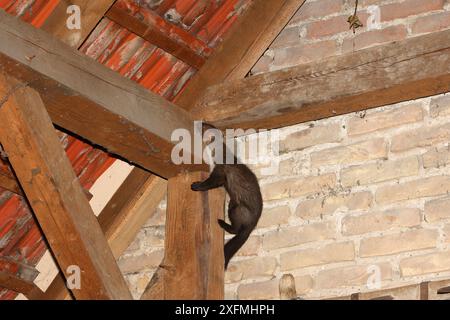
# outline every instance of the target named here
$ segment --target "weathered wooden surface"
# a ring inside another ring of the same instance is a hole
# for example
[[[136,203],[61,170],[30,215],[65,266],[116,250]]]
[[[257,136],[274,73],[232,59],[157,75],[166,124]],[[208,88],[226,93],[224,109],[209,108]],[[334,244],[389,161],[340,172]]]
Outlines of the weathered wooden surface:
[[[205,94],[205,89],[212,85],[219,84],[226,80],[239,79],[244,77],[250,70],[299,8],[306,1],[302,0],[266,0],[264,1],[254,1],[252,5],[246,11],[240,19],[232,28],[229,35],[224,40],[215,50],[213,54],[197,74],[190,80],[189,87],[185,89],[185,93],[175,102],[180,106],[190,111],[199,99]]]
[[[42,26],[42,29],[67,44],[74,48],[77,48],[81,45],[114,2],[114,0],[60,0],[59,3],[52,13]],[[73,13],[67,13],[67,8],[72,5],[77,5],[80,9],[80,15],[81,29],[69,29],[67,26],[67,21]]]
[[[156,174],[167,178],[185,170],[208,170],[207,166],[185,165],[174,165],[171,160],[172,143],[171,134],[175,129],[184,128],[193,132],[193,123],[190,116],[187,112],[100,64],[75,50],[71,49],[42,31],[34,28],[0,10],[0,43],[5,44],[0,47],[0,71],[11,74],[40,93],[49,114],[55,124],[86,139],[94,144],[99,145],[111,153],[116,154]]]
[[[450,91],[450,32],[448,30],[405,40],[315,62],[215,86],[210,88],[204,98],[193,111],[196,118],[203,119],[221,127],[260,128],[275,128],[328,117],[442,93]]]
[[[155,282],[150,284],[144,294],[143,299],[155,298],[166,299],[224,299],[224,259],[223,254],[224,234],[216,219],[222,219],[224,214],[224,190],[217,189],[206,192],[195,192],[190,189],[192,183],[206,179],[209,174],[201,172],[183,174],[168,180],[168,196],[165,241],[165,257],[156,275]]]
[[[13,168],[61,269],[66,271],[69,266],[78,266],[81,271],[81,288],[72,290],[77,299],[130,299],[131,295],[97,220],[87,200],[84,192],[61,145],[44,105],[38,93],[26,85],[4,74],[0,74],[0,141],[8,155]]]

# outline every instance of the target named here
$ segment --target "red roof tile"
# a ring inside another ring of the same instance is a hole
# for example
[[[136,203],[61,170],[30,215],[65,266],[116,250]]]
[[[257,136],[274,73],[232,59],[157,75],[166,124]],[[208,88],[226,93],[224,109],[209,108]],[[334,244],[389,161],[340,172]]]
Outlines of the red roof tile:
[[[104,17],[80,49],[80,51],[137,83],[169,100],[173,100],[182,90],[191,77],[195,74],[196,70],[171,55],[156,47]],[[182,41],[198,53],[208,57],[227,31],[235,21],[240,12],[248,6],[251,0],[179,0],[145,1],[119,0],[116,5],[129,12],[144,22],[158,25],[164,32],[178,41]],[[0,188],[0,269],[15,273],[23,272],[24,268],[34,268],[47,248],[46,244],[25,200],[20,197]],[[60,133],[61,141],[83,188],[89,189],[115,160],[99,150],[69,135]],[[0,0],[0,8],[39,28],[51,14],[58,4],[60,0]],[[0,289],[0,299],[14,299],[17,293]],[[9,173],[9,167],[0,161],[0,172]]]

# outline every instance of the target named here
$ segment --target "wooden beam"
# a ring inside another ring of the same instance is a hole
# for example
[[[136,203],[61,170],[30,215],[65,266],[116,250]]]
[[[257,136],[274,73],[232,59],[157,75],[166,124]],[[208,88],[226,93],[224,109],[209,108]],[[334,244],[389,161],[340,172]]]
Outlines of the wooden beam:
[[[36,91],[8,76],[0,74],[0,139],[36,217],[62,270],[67,270],[69,266],[78,266],[81,271],[81,288],[72,290],[77,299],[130,299],[131,295],[104,236],[79,182],[61,145],[41,98]]]
[[[213,54],[199,72],[190,80],[189,87],[185,89],[185,93],[176,100],[176,104],[190,111],[193,108],[198,100],[203,96],[206,88],[212,85],[221,83],[226,80],[239,79],[244,77],[250,70],[299,8],[306,0],[266,0],[264,1],[254,1],[250,8],[246,11],[237,23],[233,27],[229,34],[219,46],[215,50]]]
[[[450,30],[447,30],[388,44],[287,69],[264,74],[210,88],[194,112],[195,117],[211,122],[219,127],[262,128],[275,128],[381,106],[438,94],[450,91]]]
[[[166,193],[167,181],[151,174],[141,169],[135,168],[116,192],[98,217],[99,223],[107,239],[115,258],[119,258],[132,242],[143,225],[155,212],[156,208],[164,197]],[[64,277],[59,273],[44,294],[44,299],[49,300],[63,300],[70,297],[70,293],[67,289]]]
[[[42,291],[31,281],[26,280],[6,272],[0,271],[0,287],[17,292],[17,293],[21,293],[30,299],[30,297],[38,297],[42,295]]]
[[[0,69],[16,77],[40,93],[49,114],[55,124],[88,140],[94,144],[100,145],[109,152],[120,156],[160,176],[169,177],[185,170],[208,170],[206,165],[174,165],[171,160],[171,152],[174,144],[170,141],[173,130],[183,128],[193,133],[193,121],[187,112],[84,55],[62,44],[47,34],[24,23],[0,10],[0,43],[8,44],[0,46]]]
[[[165,257],[157,275],[161,279],[158,284],[163,292],[162,299],[224,299],[224,268],[223,247],[224,233],[216,221],[224,216],[224,190],[217,189],[206,192],[197,192],[191,191],[190,187],[193,182],[201,181],[207,178],[208,174],[203,172],[182,174],[168,180],[168,194],[165,247]],[[147,292],[142,296],[148,298],[152,295]],[[150,289],[154,286],[150,285]]]
[[[23,195],[22,191],[19,185],[16,180],[13,176],[4,174],[0,172],[0,187],[14,193],[19,195]]]
[[[41,28],[55,37],[74,48],[80,47],[81,45],[102,18],[107,11],[113,4],[115,0],[98,0],[94,1],[84,0],[61,0],[53,12],[44,23]],[[73,12],[68,12],[68,7],[72,5],[77,5],[80,9],[80,13],[81,29],[69,29],[67,26],[67,21],[70,16],[73,15]]]
[[[207,45],[179,27],[169,23],[155,13],[152,15],[150,10],[144,22],[131,14],[126,8],[124,2],[119,0],[115,5],[110,8],[106,14],[106,17],[147,41],[163,50],[196,69],[200,69],[206,61],[204,54],[208,54],[211,50]]]

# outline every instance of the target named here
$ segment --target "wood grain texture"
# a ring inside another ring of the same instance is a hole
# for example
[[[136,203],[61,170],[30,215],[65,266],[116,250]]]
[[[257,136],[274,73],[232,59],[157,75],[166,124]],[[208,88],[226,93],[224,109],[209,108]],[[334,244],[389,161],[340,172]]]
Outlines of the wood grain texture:
[[[110,8],[106,14],[106,17],[113,21],[154,45],[158,47],[194,68],[199,69],[204,65],[206,58],[193,50],[185,43],[178,41],[170,36],[170,29],[164,30],[157,27],[156,22],[154,26],[147,24],[115,5]],[[199,41],[187,32],[175,26],[172,27],[177,28],[186,35],[183,36],[192,40],[190,41]],[[159,19],[161,23],[165,21],[155,14],[154,20]]]
[[[0,188],[2,188],[9,191],[19,195],[23,195],[21,188],[17,181],[13,176],[0,173]]]
[[[171,300],[176,299],[192,299],[196,300],[209,299],[224,299],[224,259],[223,255],[224,233],[216,221],[223,218],[225,193],[223,189],[217,189],[206,192],[195,192],[190,189],[192,183],[206,179],[208,174],[203,172],[185,173],[168,180],[168,195],[165,240],[165,256],[157,274],[162,280],[163,284],[157,281],[149,286],[142,298],[157,297]],[[155,290],[155,285],[161,289]],[[163,295],[159,294],[162,289]]]
[[[61,0],[54,11],[44,23],[42,29],[72,47],[77,48],[81,45],[114,2],[114,0]],[[80,8],[81,26],[81,30],[74,29],[72,30],[67,27],[67,20],[70,15],[67,11],[67,8],[72,5],[76,5]]]
[[[57,125],[84,138],[108,151],[163,177],[168,177],[185,170],[208,170],[206,165],[174,165],[171,160],[172,143],[171,136],[174,130],[183,128],[193,133],[193,123],[189,114],[180,108],[82,54],[64,45],[47,34],[28,25],[0,10],[0,43],[8,44],[0,46],[0,69],[27,83],[40,93],[53,122]]]
[[[113,196],[99,215],[98,218],[99,223],[107,239],[113,253],[116,258],[120,257],[132,242],[144,223],[156,212],[155,210],[166,194],[167,181],[151,174],[139,168],[135,168],[126,179]],[[66,287],[65,280],[61,274],[58,274],[45,293],[40,299],[53,300],[63,300],[72,297]]]
[[[21,293],[27,297],[27,298],[32,297],[37,297],[43,293],[33,282],[2,271],[0,271],[0,287],[17,292],[17,293]]]
[[[0,140],[23,188],[28,200],[61,269],[66,271],[69,266],[77,265],[81,271],[81,289],[72,290],[77,299],[130,299],[131,295],[91,207],[63,149],[40,96],[36,91],[8,76],[0,73],[0,94],[2,106],[0,108]]]
[[[261,128],[276,128],[385,105],[442,93],[450,91],[450,31],[442,31],[360,51],[282,70],[264,74],[233,82],[215,86],[209,89],[203,100],[193,112],[195,117],[211,122],[218,127]]]
[[[232,28],[229,34],[219,46],[201,69],[190,81],[189,88],[185,89],[186,93],[176,100],[176,104],[190,111],[193,108],[209,86],[221,83],[227,80],[239,79],[244,77],[250,70],[299,8],[306,1],[302,0],[266,0],[264,1],[255,1]]]

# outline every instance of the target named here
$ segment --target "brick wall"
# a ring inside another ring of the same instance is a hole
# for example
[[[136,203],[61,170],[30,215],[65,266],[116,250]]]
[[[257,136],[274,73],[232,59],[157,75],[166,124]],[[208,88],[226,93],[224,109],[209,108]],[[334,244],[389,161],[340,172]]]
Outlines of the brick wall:
[[[226,275],[226,297],[244,299],[278,299],[278,281],[285,272],[295,275],[298,294],[306,298],[327,298],[347,295],[359,291],[371,291],[368,285],[374,274],[379,275],[382,289],[450,277],[450,94],[427,98],[283,128],[280,137],[280,166],[277,174],[266,176],[257,166],[253,167],[259,177],[265,202],[265,208],[259,225],[247,243],[233,260]],[[253,73],[266,72],[362,48],[450,27],[450,0],[360,0],[360,9],[358,14],[365,26],[354,34],[348,30],[347,18],[353,11],[353,0],[308,0],[255,67]],[[135,296],[139,297],[163,256],[164,224],[164,202],[156,214],[146,225],[119,262]],[[366,23],[378,9],[380,13],[380,22]]]

